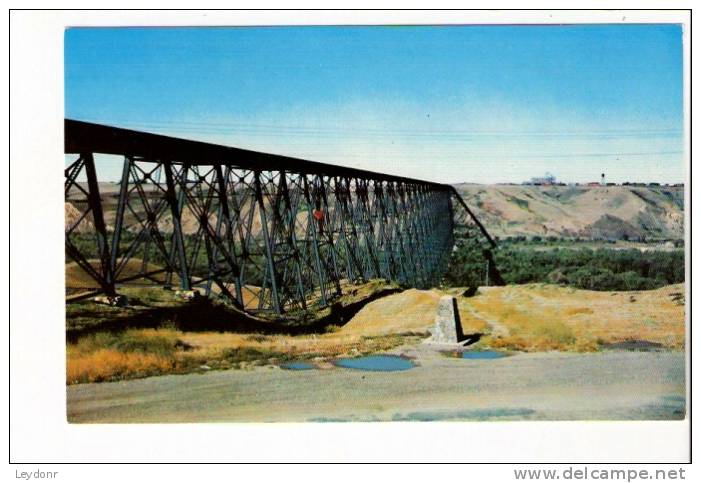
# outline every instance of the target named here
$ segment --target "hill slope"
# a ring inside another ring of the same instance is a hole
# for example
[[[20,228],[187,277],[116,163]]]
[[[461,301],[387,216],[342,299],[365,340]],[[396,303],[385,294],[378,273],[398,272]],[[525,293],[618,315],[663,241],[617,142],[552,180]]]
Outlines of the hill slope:
[[[455,187],[492,235],[502,237],[526,235],[615,239],[682,239],[684,235],[683,218],[684,192],[682,187],[592,186],[543,186],[459,184]]]

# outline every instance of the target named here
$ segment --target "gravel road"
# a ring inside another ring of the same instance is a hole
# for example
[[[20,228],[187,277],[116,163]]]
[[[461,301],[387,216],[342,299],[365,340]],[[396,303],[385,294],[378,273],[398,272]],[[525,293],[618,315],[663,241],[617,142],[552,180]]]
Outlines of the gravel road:
[[[683,419],[685,412],[685,360],[682,352],[636,352],[614,351],[586,354],[546,353],[520,354],[493,360],[466,360],[446,357],[426,346],[400,348],[396,351],[415,359],[418,367],[402,372],[372,372],[338,368],[293,371],[270,367],[157,377],[122,382],[72,385],[67,387],[67,414],[69,422],[84,423],[340,421],[528,420],[660,420]]]

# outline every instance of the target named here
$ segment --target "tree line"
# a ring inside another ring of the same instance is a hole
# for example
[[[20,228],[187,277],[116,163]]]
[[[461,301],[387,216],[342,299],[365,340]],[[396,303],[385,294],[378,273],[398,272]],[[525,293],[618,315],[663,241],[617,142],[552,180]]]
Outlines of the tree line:
[[[506,284],[550,283],[590,290],[611,291],[655,289],[665,285],[685,282],[684,250],[658,251],[633,249],[587,248],[556,248],[543,250],[516,248],[512,245],[493,251],[494,261]],[[443,282],[448,286],[480,286],[485,284],[486,264],[481,246],[475,241],[467,239],[458,239]]]

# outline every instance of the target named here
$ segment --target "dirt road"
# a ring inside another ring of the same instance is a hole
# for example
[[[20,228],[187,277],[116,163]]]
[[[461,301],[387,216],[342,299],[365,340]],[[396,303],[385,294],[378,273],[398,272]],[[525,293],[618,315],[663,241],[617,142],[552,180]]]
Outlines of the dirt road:
[[[69,422],[119,423],[134,422],[207,422],[340,421],[520,420],[683,419],[685,412],[684,393],[684,354],[680,352],[607,352],[587,354],[547,353],[520,354],[495,360],[465,360],[446,357],[424,346],[402,348],[394,352],[414,357],[419,366],[404,372],[371,372],[340,368],[293,371],[270,367],[151,378],[112,383],[82,384],[67,387],[67,413]]]

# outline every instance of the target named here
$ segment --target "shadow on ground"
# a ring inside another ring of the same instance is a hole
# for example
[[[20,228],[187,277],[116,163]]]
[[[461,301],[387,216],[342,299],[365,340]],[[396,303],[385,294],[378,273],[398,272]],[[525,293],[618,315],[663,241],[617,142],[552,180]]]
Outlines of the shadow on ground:
[[[296,335],[324,333],[329,325],[342,326],[352,319],[354,315],[370,302],[401,291],[401,289],[392,287],[376,291],[358,300],[337,301],[326,308],[304,314],[268,319],[256,317],[236,309],[226,304],[203,297],[166,306],[160,305],[151,305],[134,297],[130,301],[131,306],[122,308],[102,306],[92,302],[74,304],[67,309],[66,337],[68,342],[74,342],[86,335],[99,332],[116,332],[128,329],[161,328],[172,328],[189,332],[215,331],[226,332]]]

